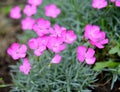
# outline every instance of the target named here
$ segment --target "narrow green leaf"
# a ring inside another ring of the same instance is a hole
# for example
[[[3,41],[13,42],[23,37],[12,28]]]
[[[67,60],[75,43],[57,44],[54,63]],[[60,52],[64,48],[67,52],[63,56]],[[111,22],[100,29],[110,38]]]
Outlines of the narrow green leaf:
[[[113,89],[114,83],[117,81],[118,77],[118,76],[115,72],[113,75],[111,86],[111,90]]]
[[[119,62],[108,61],[106,62],[100,62],[96,63],[94,67],[93,66],[93,70],[98,71],[99,71],[106,67],[112,67],[110,68],[115,67],[120,64]]]
[[[0,88],[8,86],[6,85],[0,85]]]

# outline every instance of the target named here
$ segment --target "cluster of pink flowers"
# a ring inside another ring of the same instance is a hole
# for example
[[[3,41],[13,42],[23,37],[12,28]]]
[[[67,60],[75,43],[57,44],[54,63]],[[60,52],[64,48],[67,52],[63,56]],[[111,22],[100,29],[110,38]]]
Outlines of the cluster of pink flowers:
[[[104,44],[107,44],[108,43],[108,39],[105,38],[106,36],[105,32],[101,31],[100,32],[100,27],[96,25],[87,24],[85,27],[84,37],[89,40],[90,44],[99,48],[100,49],[104,48]],[[78,46],[77,51],[77,57],[80,62],[86,61],[87,64],[94,64],[96,60],[96,58],[94,56],[95,52],[93,48],[88,48],[88,51],[86,46]]]
[[[93,0],[92,3],[92,7],[97,9],[101,9],[107,7],[108,3],[108,1],[106,0]],[[120,0],[110,0],[110,2],[114,2],[115,4],[115,6],[120,7]]]
[[[19,60],[18,59],[22,58],[24,62],[23,65],[20,66],[20,71],[21,71],[25,74],[27,75],[29,72],[31,68],[30,63],[29,63],[27,58],[25,59],[24,59],[26,56],[27,50],[27,46],[24,44],[14,43],[7,49],[7,53],[15,60]]]
[[[34,51],[34,55],[39,56],[41,56],[45,50],[50,50],[54,52],[55,54],[55,55],[51,61],[50,62],[50,63],[54,63],[56,64],[60,63],[60,62],[62,58],[60,54],[61,51],[65,50],[66,46],[66,44],[71,44],[75,41],[77,37],[73,30],[68,30],[64,27],[59,26],[58,24],[54,24],[54,25],[52,28],[50,21],[46,20],[43,18],[34,19],[32,16],[37,13],[37,6],[41,5],[42,4],[42,0],[27,0],[27,2],[28,4],[24,6],[23,12],[26,16],[26,18],[23,18],[21,21],[21,28],[24,30],[33,30],[38,36],[39,37],[29,39],[28,44],[29,48]],[[21,72],[22,72],[26,75],[28,74],[31,68],[31,66],[28,59],[26,58],[27,46],[25,44],[13,43],[8,49],[7,51],[10,56],[15,60],[17,60],[21,58],[23,59],[23,63],[19,68]],[[61,12],[61,10],[54,4],[49,4],[44,7],[46,17],[56,18]],[[16,6],[12,8],[10,12],[10,17],[16,19],[17,19],[21,18],[22,14],[21,13],[21,8],[18,6]]]
[[[32,15],[36,14],[37,10],[37,6],[42,4],[42,0],[28,0],[27,2],[29,3],[24,7],[23,12],[25,14],[28,16],[32,16]],[[14,19],[18,19],[22,17],[21,10],[20,6],[16,6],[12,8],[10,12],[10,17]]]
[[[28,44],[29,48],[32,50],[33,50],[34,55],[38,56],[38,57],[42,55],[43,54],[45,50],[50,50],[55,53],[55,55],[50,62],[51,63],[57,64],[61,62],[62,57],[60,54],[60,52],[66,49],[66,45],[68,44],[72,44],[77,39],[77,35],[75,34],[73,30],[68,30],[64,27],[57,24],[54,24],[52,27],[50,21],[43,18],[34,19],[32,16],[37,13],[37,6],[38,6],[42,4],[42,0],[28,0],[27,2],[28,4],[24,7],[23,12],[26,16],[26,18],[22,19],[21,22],[21,28],[24,30],[32,30],[38,35],[36,36],[38,37],[29,39]],[[27,45],[24,44],[14,43],[8,48],[7,53],[15,60],[21,59],[23,60],[23,64],[18,69],[26,75],[28,75],[31,69],[31,65],[27,57],[26,58],[27,49]],[[88,24],[85,26],[85,30],[84,37],[89,40],[90,44],[99,48],[104,48],[104,44],[106,44],[108,43],[108,39],[106,39],[106,35],[105,32],[101,31],[100,32],[100,27],[96,25],[92,25]],[[92,48],[88,48],[85,46],[78,46],[77,51],[77,57],[80,62],[82,62],[86,61],[87,64],[91,64],[90,65],[95,63],[96,59],[94,55],[95,54],[95,50]],[[49,4],[44,7],[45,11],[45,15],[48,17],[55,18],[61,13],[61,10],[54,4]],[[10,17],[16,19],[17,19],[21,18],[22,14],[21,13],[21,9],[19,6],[15,6],[10,12]],[[105,0],[93,0],[93,2],[92,6],[95,8],[99,9],[103,8],[107,6],[107,1]],[[118,1],[112,0],[110,1],[112,2],[116,2]]]
[[[29,4],[25,5],[25,6],[23,10],[23,13],[28,17],[29,17],[37,13],[37,6],[41,5],[42,4],[42,0],[28,0],[27,3]],[[45,16],[53,18],[56,18],[61,12],[61,10],[54,4],[48,4],[50,5],[46,5],[44,8],[45,12]],[[22,17],[21,10],[20,6],[16,6],[12,8],[10,12],[10,17],[14,19],[18,19]]]
[[[52,28],[51,25],[50,21],[46,20],[42,18],[39,18],[35,24],[34,23],[33,28],[34,32],[39,36],[36,38],[31,38],[28,42],[28,46],[29,44],[30,49],[34,50],[34,54],[37,56],[41,56],[43,52],[47,49],[48,51],[48,49],[54,52],[58,56],[61,51],[65,50],[66,46],[66,44],[71,44],[75,41],[77,37],[73,30],[68,30],[64,27],[59,26],[58,24],[54,24],[54,25]],[[59,60],[61,60],[61,59],[57,59]],[[56,59],[54,59],[56,60],[58,60]],[[55,61],[57,62],[59,61]]]

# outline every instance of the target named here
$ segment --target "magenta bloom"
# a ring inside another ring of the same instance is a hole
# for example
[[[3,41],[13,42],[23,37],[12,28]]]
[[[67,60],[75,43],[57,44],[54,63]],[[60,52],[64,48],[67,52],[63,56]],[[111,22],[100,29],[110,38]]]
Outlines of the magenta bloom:
[[[10,11],[10,17],[14,19],[18,19],[21,18],[22,14],[21,16],[21,8],[18,6],[13,7]]]
[[[42,0],[28,0],[28,3],[32,5],[37,6],[42,4]]]
[[[66,28],[65,27],[61,27],[57,24],[54,24],[53,28],[50,29],[50,36],[55,37],[63,37],[63,34],[62,34],[64,30],[65,32]]]
[[[26,13],[27,16],[31,16],[35,14],[36,14],[37,10],[36,6],[31,5],[33,6],[30,5],[26,5],[23,11],[25,15]]]
[[[19,70],[25,74],[26,75],[28,75],[31,69],[31,66],[27,58],[25,58],[23,59],[23,63],[24,64],[20,65]]]
[[[65,42],[69,44],[71,44],[75,41],[77,37],[73,30],[67,30],[69,31],[64,31],[63,36],[64,43]]]
[[[50,21],[46,20],[42,18],[39,18],[36,23],[36,24],[33,25],[33,29],[36,33],[38,36],[43,36],[49,33],[49,29],[51,26],[51,25]]]
[[[92,40],[90,40],[90,42],[91,44],[96,46],[97,47],[101,49],[102,48],[104,48],[104,44],[107,44],[108,43],[108,39],[105,38],[105,32],[100,32],[98,36],[100,37],[96,38],[96,41]]]
[[[92,7],[95,8],[100,9],[104,8],[108,5],[107,0],[93,0],[92,3]]]
[[[37,56],[41,56],[44,50],[46,50],[47,45],[49,37],[45,36],[37,38],[31,38],[28,42],[28,46],[29,44],[30,49],[34,50],[34,54]]]
[[[67,46],[63,43],[63,39],[55,37],[49,37],[48,43],[47,46],[49,49],[56,53],[58,53],[65,49],[66,47]]]
[[[120,7],[120,0],[110,0],[111,2],[115,2],[115,6]]]
[[[34,22],[35,24],[35,19],[28,17],[24,18],[21,22],[21,25],[23,30],[32,30],[33,26]]]
[[[55,4],[50,4],[46,6],[45,7],[45,15],[49,17],[56,18],[61,12],[62,11],[58,8],[57,7]]]
[[[103,45],[108,43],[108,39],[105,38],[106,36],[105,32],[100,31],[100,30],[99,26],[95,25],[91,25],[89,24],[85,26],[85,33],[84,34],[85,38],[89,39],[90,43],[93,45],[94,45],[99,48],[104,48],[104,46]]]
[[[56,64],[60,63],[62,57],[58,54],[56,54],[52,59],[50,63],[52,63]]]
[[[36,38],[31,38],[28,42],[28,44],[31,50],[32,49],[33,50],[38,48],[38,43]]]
[[[87,24],[85,27],[84,31],[85,29],[84,37],[85,35],[85,38],[95,41],[94,40],[96,41],[96,37],[97,39],[99,32],[100,34],[100,27],[96,25]]]
[[[7,49],[7,53],[15,60],[19,59],[20,58],[24,58],[26,55],[27,50],[27,46],[25,44],[21,44],[21,45],[18,43],[14,43]]]
[[[115,5],[118,7],[120,7],[120,0],[116,0]]]
[[[110,0],[111,2],[115,2],[117,0]]]
[[[94,56],[95,52],[94,49],[90,48],[86,49],[88,48],[84,46],[78,46],[77,51],[77,57],[80,62],[82,62],[86,61],[87,64],[94,64],[96,59]]]

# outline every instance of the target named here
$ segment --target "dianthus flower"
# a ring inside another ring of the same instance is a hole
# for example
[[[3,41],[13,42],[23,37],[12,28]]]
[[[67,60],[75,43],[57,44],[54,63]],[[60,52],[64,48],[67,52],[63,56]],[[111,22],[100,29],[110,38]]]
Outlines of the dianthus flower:
[[[53,37],[49,37],[48,43],[47,46],[49,49],[56,53],[58,53],[65,49],[66,47],[67,46],[63,43],[63,39],[61,38]]]
[[[28,0],[27,2],[32,5],[37,6],[42,4],[42,0]]]
[[[27,50],[27,46],[24,44],[14,43],[7,49],[7,53],[15,60],[16,60],[20,58],[24,58],[26,55]]]
[[[63,41],[69,44],[72,44],[76,39],[77,38],[76,35],[73,30],[69,30],[67,31],[65,27],[61,27],[57,24],[56,24],[53,26],[54,27],[49,29],[50,35],[50,37],[57,37],[63,39]]]
[[[110,0],[111,2],[115,2],[115,6],[120,7],[120,0]]]
[[[49,29],[51,25],[50,21],[46,20],[42,18],[39,18],[35,24],[33,25],[33,29],[38,36],[43,36],[49,33]]]
[[[28,44],[31,50],[32,48],[34,50],[34,54],[37,56],[41,56],[44,50],[46,50],[47,45],[48,41],[48,38],[50,38],[46,36],[42,36],[44,37],[32,38],[28,41]]]
[[[63,38],[64,42],[69,43],[67,44],[71,44],[75,41],[77,37],[73,30],[67,30],[69,31],[65,31],[61,34],[63,34]]]
[[[25,17],[27,18],[22,19],[21,24],[23,30],[32,30],[33,26],[34,22],[35,24],[35,19],[29,17]]]
[[[27,58],[25,58],[23,59],[23,63],[24,64],[20,65],[19,70],[25,74],[26,75],[28,75],[31,69],[31,66]]]
[[[117,0],[110,0],[111,2],[115,2]]]
[[[30,5],[26,5],[23,10],[24,14],[28,15],[26,16],[31,16],[35,14],[36,14],[37,10],[36,6]]]
[[[95,8],[100,9],[105,8],[108,4],[106,0],[93,0],[92,3],[92,7]]]
[[[92,40],[97,40],[94,38],[97,38],[100,31],[100,27],[96,25],[87,24],[87,26],[86,24],[84,31],[85,29],[84,37],[85,35],[85,38]]]
[[[21,8],[18,6],[13,7],[10,11],[10,17],[14,19],[18,19],[21,18],[22,14],[21,16]]]
[[[52,63],[56,64],[60,63],[62,57],[58,54],[56,54],[52,59],[50,63]]]
[[[120,7],[120,0],[116,0],[115,5],[118,7]]]
[[[99,36],[96,41],[92,40],[90,40],[90,42],[91,44],[96,46],[97,47],[101,49],[102,48],[104,48],[104,44],[107,44],[108,43],[108,39],[105,38],[105,32],[101,32],[100,31]]]
[[[54,24],[53,28],[52,28],[48,31],[50,31],[50,36],[53,37],[62,37],[63,35],[62,34],[64,30],[65,32],[66,28],[65,27],[61,27],[57,24]]]
[[[50,4],[46,6],[45,7],[45,15],[49,17],[56,18],[61,12],[62,11],[58,8],[57,7],[55,4]]]
[[[105,36],[105,32],[100,31],[100,30],[99,26],[95,25],[91,25],[89,24],[85,26],[85,33],[84,34],[85,38],[89,39],[90,43],[93,45],[94,45],[99,48],[104,48],[104,46],[103,45],[107,43],[108,43],[108,39],[105,38],[106,34]]]
[[[95,52],[94,49],[90,48],[86,49],[88,48],[84,46],[78,46],[77,51],[77,57],[80,62],[82,62],[86,61],[87,64],[94,64],[96,60],[96,58],[94,56]]]

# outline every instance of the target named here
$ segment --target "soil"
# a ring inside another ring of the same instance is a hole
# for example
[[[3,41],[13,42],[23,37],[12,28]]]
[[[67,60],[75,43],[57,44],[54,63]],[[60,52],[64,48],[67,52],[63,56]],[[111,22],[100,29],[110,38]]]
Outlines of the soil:
[[[10,19],[8,14],[5,14],[5,12],[2,12],[2,8],[3,8],[10,5],[14,6],[15,5],[18,3],[19,3],[21,2],[14,3],[15,0],[0,0],[0,78],[2,78],[2,80],[0,80],[0,85],[2,85],[11,84],[12,82],[10,74],[10,69],[9,65],[12,65],[16,63],[16,61],[12,61],[14,60],[8,55],[7,55],[6,51],[10,44],[13,42],[17,41],[16,35],[19,34],[21,34],[20,23],[19,24],[20,20],[14,20]],[[10,88],[11,87],[0,87],[0,92],[9,92]]]
[[[9,56],[7,55],[6,51],[10,44],[13,42],[17,41],[17,37],[16,37],[17,35],[22,33],[20,27],[19,20],[14,20],[10,19],[8,15],[5,14],[0,11],[0,78],[3,78],[3,80],[0,80],[0,84],[12,84],[12,82],[10,74],[10,70],[9,65],[15,64],[16,62],[17,61],[13,61],[13,59]],[[99,80],[94,84],[98,86],[94,88],[92,92],[120,92],[120,81],[117,80],[117,81],[114,86],[113,90],[110,90],[111,80],[110,78],[105,80],[100,81],[100,78],[101,80],[104,76],[104,73],[101,73],[98,77]],[[19,0],[15,3],[14,4],[14,0],[0,0],[0,8],[5,6],[8,5],[15,5],[20,3],[24,3],[23,0]],[[0,92],[9,92],[10,88],[11,87],[2,87],[4,88],[0,88]]]
[[[4,79],[0,81],[0,84],[3,84],[1,85],[6,84],[10,84],[11,82],[11,78],[9,73],[10,71],[9,65],[15,64],[15,60],[14,62],[11,57],[7,55],[6,51],[9,45],[13,42],[17,41],[16,35],[19,33],[20,33],[18,29],[17,31],[18,26],[12,26],[14,25],[10,26],[7,26],[6,28],[7,23],[8,23],[10,22],[6,22],[6,23],[2,25],[1,23],[0,26],[0,78]],[[10,89],[8,88],[0,88],[0,92],[10,92],[8,90]],[[4,17],[0,15],[0,19],[1,17],[0,21],[7,20],[5,19],[4,18]]]
[[[97,81],[93,84],[97,86],[93,89],[92,88],[92,92],[120,92],[120,84],[119,86],[120,82],[119,80],[116,81],[112,90],[111,90],[112,76],[111,74],[111,77],[108,78],[107,76],[105,79],[105,73],[108,74],[110,73],[108,72],[104,72],[100,73],[97,77],[98,81]]]

